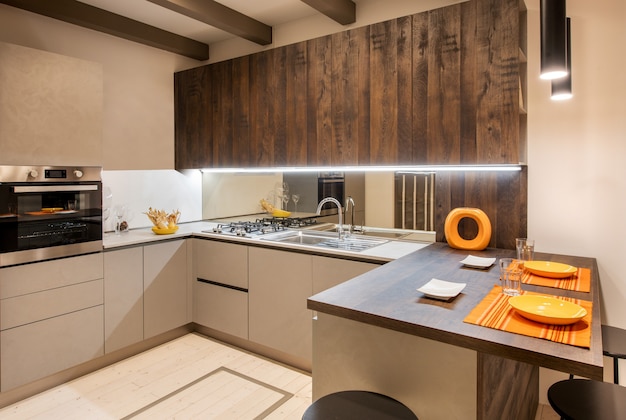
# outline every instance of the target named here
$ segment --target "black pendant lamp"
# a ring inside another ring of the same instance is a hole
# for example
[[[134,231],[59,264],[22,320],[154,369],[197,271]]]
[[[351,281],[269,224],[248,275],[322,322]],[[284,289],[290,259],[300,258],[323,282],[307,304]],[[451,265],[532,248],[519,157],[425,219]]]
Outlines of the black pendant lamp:
[[[565,0],[541,0],[540,9],[541,61],[541,78],[549,80],[563,77],[567,74],[566,59],[566,4]]]
[[[564,100],[572,98],[573,94],[572,95],[571,51],[571,18],[566,18],[566,58],[567,74],[565,77],[558,79],[551,80],[551,88],[552,90],[551,99],[556,100]]]

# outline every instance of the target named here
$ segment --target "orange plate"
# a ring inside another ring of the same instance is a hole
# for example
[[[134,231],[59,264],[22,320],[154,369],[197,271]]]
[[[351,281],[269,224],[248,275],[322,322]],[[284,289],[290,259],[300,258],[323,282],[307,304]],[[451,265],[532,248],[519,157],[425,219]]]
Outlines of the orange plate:
[[[587,311],[581,306],[568,301],[547,296],[533,295],[522,295],[509,298],[509,304],[521,315],[531,320],[547,324],[560,325],[567,325],[575,323],[587,315]]]
[[[524,268],[534,274],[545,277],[554,278],[564,278],[569,277],[577,273],[577,267],[566,264],[548,261],[524,261]]]

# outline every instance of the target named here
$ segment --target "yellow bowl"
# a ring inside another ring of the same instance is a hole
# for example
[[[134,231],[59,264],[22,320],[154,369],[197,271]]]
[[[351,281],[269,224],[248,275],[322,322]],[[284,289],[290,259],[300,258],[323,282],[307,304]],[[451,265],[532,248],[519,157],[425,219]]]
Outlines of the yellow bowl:
[[[271,214],[275,217],[279,217],[283,218],[288,217],[290,216],[291,212],[282,210],[274,210]]]
[[[521,295],[509,298],[509,304],[521,315],[533,321],[549,324],[560,325],[567,325],[575,323],[587,315],[587,311],[581,306],[568,301],[563,300],[546,296],[534,295]]]
[[[169,228],[160,229],[155,226],[156,227],[152,227],[152,231],[156,234],[158,235],[171,234],[175,233],[178,229],[180,227],[176,226],[175,226],[171,228],[167,227]]]
[[[52,213],[57,212],[63,210],[63,208],[61,207],[50,207],[48,208],[41,208],[41,211],[47,213]]]
[[[577,273],[577,267],[556,262],[546,261],[524,261],[524,268],[534,274],[541,276],[553,278],[567,278]]]

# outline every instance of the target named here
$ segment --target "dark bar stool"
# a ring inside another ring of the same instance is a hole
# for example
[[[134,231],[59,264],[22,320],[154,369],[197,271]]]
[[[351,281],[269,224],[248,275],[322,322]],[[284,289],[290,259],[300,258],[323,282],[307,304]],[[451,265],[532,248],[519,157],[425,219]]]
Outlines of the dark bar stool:
[[[618,359],[626,359],[626,330],[606,325],[601,325],[602,333],[603,355],[613,358],[614,378],[614,383],[619,385]]]
[[[568,379],[553,384],[548,391],[548,399],[551,406],[563,419],[572,420],[609,420],[626,419],[626,388],[615,384],[585,379]]]
[[[401,420],[416,420],[418,419],[412,411],[403,404],[396,400],[387,396],[377,393],[365,391],[342,391],[327,395],[319,399],[309,406],[303,415],[302,420]]]

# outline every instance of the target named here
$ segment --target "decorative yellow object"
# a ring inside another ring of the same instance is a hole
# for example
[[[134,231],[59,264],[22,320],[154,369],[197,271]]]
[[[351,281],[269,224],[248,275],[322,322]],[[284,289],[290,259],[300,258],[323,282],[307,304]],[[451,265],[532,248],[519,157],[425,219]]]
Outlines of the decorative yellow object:
[[[524,268],[534,274],[545,277],[554,278],[564,278],[569,277],[577,273],[578,268],[570,265],[556,262],[546,261],[526,261],[524,264]]]
[[[51,207],[49,208],[42,208],[41,211],[47,213],[53,213],[64,210],[62,207]]]
[[[456,208],[451,211],[446,218],[444,226],[444,233],[449,246],[453,248],[467,250],[482,250],[486,248],[490,242],[492,229],[490,221],[487,215],[481,210],[477,208]],[[471,218],[477,223],[478,229],[477,235],[474,239],[468,240],[461,238],[458,231],[459,222],[464,218]]]
[[[176,232],[178,230],[179,226],[175,226],[166,228],[159,228],[155,226],[151,228],[153,232],[158,235],[172,234]]]
[[[277,210],[279,210],[271,204],[271,203],[264,199],[261,199],[260,202],[261,205],[264,210],[268,213],[272,213]]]
[[[176,210],[168,214],[166,211],[162,210],[153,209],[150,207],[148,212],[145,213],[151,221],[158,229],[162,230],[166,229],[170,229],[176,226],[180,218],[180,211]]]
[[[291,212],[282,210],[275,210],[271,213],[274,217],[285,218],[290,216]]]
[[[534,295],[521,295],[509,298],[509,304],[521,315],[533,321],[549,324],[558,325],[567,325],[575,323],[587,315],[587,311],[581,306],[574,303],[559,299],[546,296]]]

